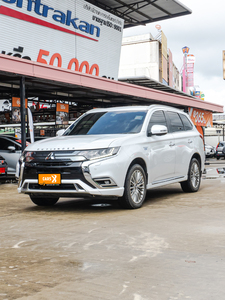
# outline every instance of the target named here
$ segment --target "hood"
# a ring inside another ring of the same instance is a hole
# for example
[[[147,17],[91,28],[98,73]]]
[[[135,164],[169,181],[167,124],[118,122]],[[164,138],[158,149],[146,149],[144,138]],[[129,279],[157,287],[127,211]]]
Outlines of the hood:
[[[133,139],[133,134],[129,135],[119,134],[117,135],[92,135],[62,136],[46,139],[30,144],[25,150],[28,151],[38,151],[59,150],[57,151],[64,150],[81,150],[92,149],[105,148],[117,146],[121,146],[122,142],[128,139]]]

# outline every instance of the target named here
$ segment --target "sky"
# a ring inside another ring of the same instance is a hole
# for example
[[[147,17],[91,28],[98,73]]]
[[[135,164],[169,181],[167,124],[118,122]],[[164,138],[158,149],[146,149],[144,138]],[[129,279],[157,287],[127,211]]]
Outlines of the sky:
[[[194,85],[199,86],[199,90],[203,92],[205,96],[205,101],[217,104],[223,105],[225,111],[225,80],[223,80],[223,75],[222,52],[225,48],[225,0],[180,0],[179,2],[192,10],[192,14],[149,24],[145,26],[138,26],[133,28],[125,29],[123,35],[124,37],[148,33],[152,33],[153,36],[156,36],[158,31],[155,27],[156,25],[160,25],[167,38],[167,47],[172,51],[173,61],[178,69],[181,70],[183,62],[183,58],[182,47],[187,46],[190,48],[189,54],[193,54],[195,57],[194,76]]]

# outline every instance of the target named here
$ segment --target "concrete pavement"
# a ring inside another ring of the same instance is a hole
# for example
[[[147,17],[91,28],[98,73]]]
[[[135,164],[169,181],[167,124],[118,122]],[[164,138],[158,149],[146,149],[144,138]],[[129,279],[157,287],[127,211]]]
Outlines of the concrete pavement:
[[[26,195],[17,194],[17,184],[4,184],[0,186],[0,299],[39,300],[59,299],[92,300],[100,299],[163,300],[187,299],[200,300],[213,300],[224,299],[225,253],[225,180],[224,175],[217,172],[217,168],[225,168],[225,160],[216,161],[210,159],[210,164],[206,166],[206,172],[203,176],[200,190],[196,193],[187,194],[182,192],[179,184],[171,185],[148,192],[147,199],[142,208],[137,210],[122,210],[116,202],[104,201],[105,203],[70,199],[62,199],[52,208],[43,208],[35,206]]]

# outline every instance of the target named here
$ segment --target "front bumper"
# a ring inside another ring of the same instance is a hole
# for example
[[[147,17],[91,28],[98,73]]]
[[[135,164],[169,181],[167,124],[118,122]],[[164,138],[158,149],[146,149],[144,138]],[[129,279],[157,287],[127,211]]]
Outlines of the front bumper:
[[[43,195],[51,197],[55,196],[60,197],[102,197],[100,196],[109,197],[120,197],[124,194],[124,189],[123,185],[118,185],[115,181],[112,168],[109,167],[112,163],[113,159],[105,159],[104,161],[90,162],[91,161],[67,163],[49,163],[31,164],[23,162],[20,168],[20,173],[18,185],[18,192],[27,194],[40,196]],[[38,182],[38,174],[57,174],[55,173],[61,174],[61,184],[57,185],[40,185]]]

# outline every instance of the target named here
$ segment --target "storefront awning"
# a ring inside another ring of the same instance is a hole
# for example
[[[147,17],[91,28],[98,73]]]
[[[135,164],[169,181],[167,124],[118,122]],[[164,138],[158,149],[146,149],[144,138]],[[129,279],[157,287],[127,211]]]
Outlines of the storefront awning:
[[[198,99],[193,97],[165,92],[142,86],[111,80],[96,76],[86,74],[43,64],[27,60],[0,54],[0,99],[7,99],[20,96],[20,79],[24,76],[26,89],[25,90],[26,98],[39,98],[45,100],[61,100],[73,102],[83,106],[88,105],[95,107],[133,105],[140,105],[161,104],[168,105],[180,108],[186,108],[191,107],[221,113],[223,112],[223,106]]]
[[[131,0],[88,0],[87,2],[91,3],[107,11],[124,19],[125,24],[124,27],[125,28],[131,27],[139,25],[145,25],[149,23],[163,20],[185,15],[193,13],[192,11],[180,2],[176,0],[141,0],[137,1]]]

